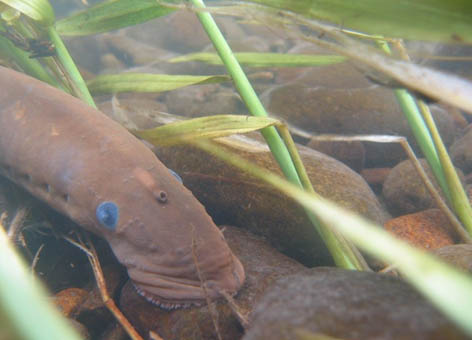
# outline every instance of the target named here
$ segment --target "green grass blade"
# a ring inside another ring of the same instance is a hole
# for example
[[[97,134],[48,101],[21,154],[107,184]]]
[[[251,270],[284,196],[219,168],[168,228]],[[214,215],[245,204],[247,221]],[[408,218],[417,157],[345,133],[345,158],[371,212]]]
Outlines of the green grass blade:
[[[343,56],[331,55],[315,55],[293,54],[267,53],[246,52],[234,53],[234,54],[239,63],[246,66],[255,67],[293,67],[316,66],[324,66],[343,62],[347,59]],[[172,63],[179,62],[197,61],[215,65],[222,65],[223,63],[218,54],[212,53],[193,53],[171,59],[168,61]]]
[[[96,108],[94,101],[79,71],[62,40],[55,30],[54,26],[48,26],[48,34],[50,39],[54,44],[56,49],[57,57],[62,65],[68,77],[71,81],[71,85],[73,89],[75,95],[91,106]]]
[[[66,36],[80,36],[101,33],[139,24],[161,16],[164,16],[174,11],[175,9],[161,5],[155,0],[108,0],[91,7],[83,11],[61,20],[56,23],[56,28],[59,34]]]
[[[66,321],[51,303],[50,299],[42,286],[31,274],[27,269],[25,265],[15,252],[4,231],[3,226],[0,225],[0,303],[1,315],[7,314],[11,323],[16,333],[20,334],[22,340],[36,340],[40,339],[55,340],[80,340],[80,338]]]
[[[220,76],[202,76],[180,75],[152,74],[130,73],[122,73],[124,74],[106,75],[99,76],[94,78],[87,83],[90,91],[95,94],[129,92],[159,92],[168,91],[192,85],[216,83],[231,80],[228,76],[224,75]]]
[[[409,94],[407,90],[401,89],[396,89],[394,93],[399,103],[418,144],[432,170],[435,177],[449,202],[450,202],[451,198],[440,160],[430,133],[421,116],[420,112],[419,112],[414,98]]]
[[[6,60],[12,60],[20,67],[22,71],[55,87],[60,87],[59,83],[46,72],[41,65],[38,60],[29,58],[29,53],[26,52],[16,47],[8,40],[0,35],[0,57],[2,57]]]
[[[53,24],[55,19],[54,11],[50,4],[48,0],[0,0],[0,3],[3,3],[19,11],[24,15],[45,26],[49,26]]]
[[[205,139],[223,137],[235,134],[259,130],[274,125],[279,124],[278,120],[267,117],[257,117],[237,115],[214,115],[216,116],[201,117],[177,122],[164,125],[153,129],[134,131],[136,135],[150,142],[155,145],[164,146],[172,145],[192,141],[199,139]]]
[[[311,18],[329,21],[337,25],[341,28],[349,28],[377,35],[383,35],[389,37],[457,43],[457,42],[472,43],[472,2],[468,0],[397,0],[393,1],[361,0],[351,1],[339,0],[252,0],[251,1],[269,6],[292,11]]]
[[[472,209],[466,194],[452,162],[443,143],[428,106],[423,101],[419,101],[419,107],[431,133],[439,158],[447,185],[449,190],[450,198],[450,203],[458,217],[471,236],[472,234]]]

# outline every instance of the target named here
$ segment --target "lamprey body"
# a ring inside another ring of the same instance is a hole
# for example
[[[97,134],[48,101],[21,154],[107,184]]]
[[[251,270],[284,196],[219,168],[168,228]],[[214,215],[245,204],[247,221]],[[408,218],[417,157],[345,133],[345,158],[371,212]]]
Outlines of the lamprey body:
[[[105,238],[120,262],[127,267],[128,273],[139,293],[161,307],[171,308],[204,303],[207,293],[211,299],[217,299],[222,291],[234,295],[242,285],[245,278],[243,266],[230,250],[222,234],[197,200],[143,143],[114,121],[77,99],[35,79],[0,66],[0,173],[21,186],[84,228]]]

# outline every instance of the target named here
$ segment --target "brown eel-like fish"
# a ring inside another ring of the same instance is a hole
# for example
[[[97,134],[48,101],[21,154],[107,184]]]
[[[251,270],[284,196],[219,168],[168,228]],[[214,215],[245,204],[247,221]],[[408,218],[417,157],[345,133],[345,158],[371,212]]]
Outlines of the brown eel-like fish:
[[[220,297],[222,291],[234,295],[245,281],[244,268],[229,248],[223,236],[199,202],[171,173],[143,143],[114,121],[74,97],[37,80],[15,71],[0,66],[0,173],[21,186],[86,229],[105,238],[120,262],[125,266],[137,291],[151,302],[168,309],[203,304],[207,294],[212,300]]]

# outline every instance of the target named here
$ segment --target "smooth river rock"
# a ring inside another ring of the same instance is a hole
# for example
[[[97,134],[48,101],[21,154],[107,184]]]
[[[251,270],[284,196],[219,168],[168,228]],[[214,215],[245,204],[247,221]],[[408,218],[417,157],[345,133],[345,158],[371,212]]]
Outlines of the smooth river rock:
[[[308,132],[316,134],[342,134],[346,135],[361,134],[378,134],[399,135],[407,137],[412,146],[416,149],[414,139],[410,128],[403,114],[391,89],[369,82],[365,76],[348,63],[343,63],[308,69],[305,73],[290,82],[279,85],[265,92],[262,96],[268,110],[275,115],[282,118],[291,124]],[[366,166],[371,167],[382,167],[391,166],[406,158],[404,151],[398,144],[371,143],[364,143],[366,150]],[[436,106],[431,106],[432,113],[445,144],[449,145],[453,141],[455,134],[454,121],[446,111]]]
[[[309,339],[306,335],[325,335],[341,339],[385,339],[419,340],[424,339],[467,339],[467,337],[418,293],[406,283],[397,278],[384,274],[350,271],[333,268],[313,268],[278,280],[256,306],[251,317],[251,326],[242,340],[262,340]]]

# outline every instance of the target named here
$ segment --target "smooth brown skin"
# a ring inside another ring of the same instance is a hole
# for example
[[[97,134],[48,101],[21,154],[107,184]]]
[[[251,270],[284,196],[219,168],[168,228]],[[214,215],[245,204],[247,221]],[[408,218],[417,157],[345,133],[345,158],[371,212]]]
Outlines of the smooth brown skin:
[[[241,263],[232,253],[219,230],[198,201],[169,171],[146,146],[122,127],[101,113],[75,98],[39,81],[4,67],[0,67],[0,172],[85,228],[106,238],[119,261],[127,267],[129,275],[137,288],[146,298],[163,307],[169,308],[204,303],[205,296],[195,263],[196,257],[201,277],[205,283],[209,297],[213,299],[220,296],[220,290],[234,295],[243,283],[245,276]],[[115,231],[109,230],[99,223],[95,214],[97,206],[104,201],[111,201],[117,204],[120,210],[118,223]]]

